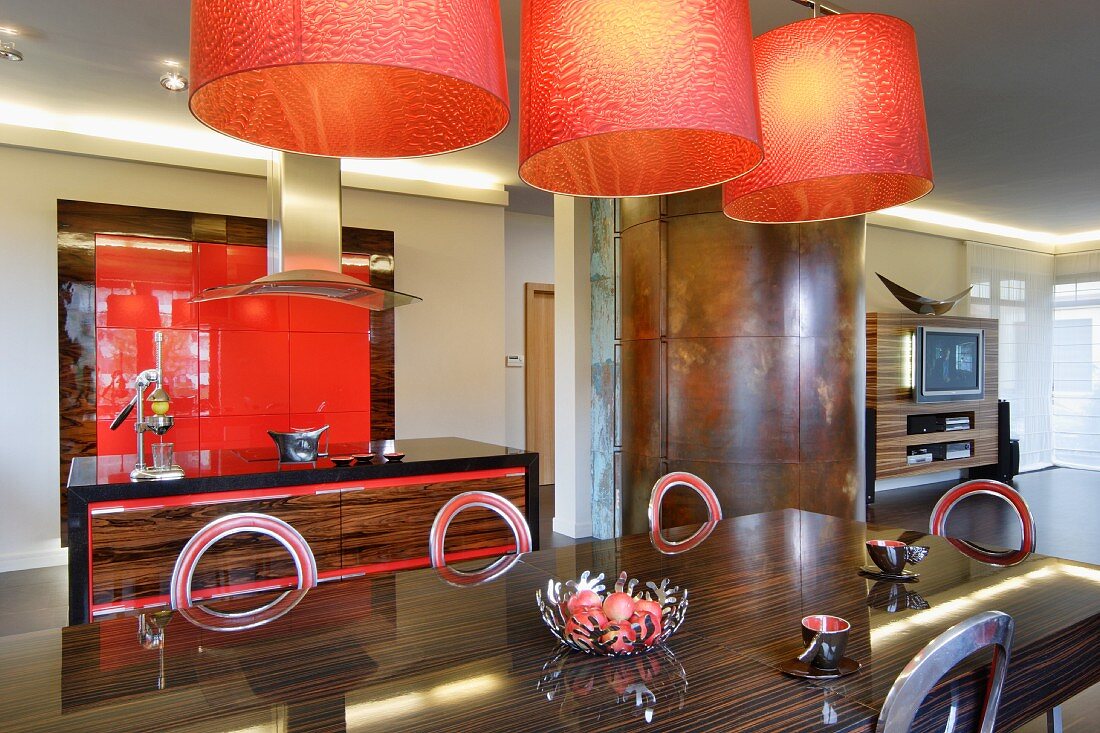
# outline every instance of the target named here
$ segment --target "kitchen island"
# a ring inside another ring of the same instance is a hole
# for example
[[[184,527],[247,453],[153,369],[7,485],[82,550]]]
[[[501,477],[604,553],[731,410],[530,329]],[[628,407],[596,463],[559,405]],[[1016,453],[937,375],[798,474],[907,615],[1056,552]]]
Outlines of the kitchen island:
[[[279,463],[274,448],[183,452],[176,455],[187,476],[179,480],[130,482],[134,455],[77,458],[69,478],[69,623],[83,623],[124,611],[168,606],[168,584],[177,557],[189,538],[213,520],[229,514],[256,512],[277,517],[297,529],[311,546],[322,581],[428,565],[428,534],[436,512],[449,498],[464,491],[487,490],[503,495],[522,509],[533,531],[538,527],[538,454],[459,438],[435,438],[371,444],[330,446],[331,453],[379,453],[372,463],[337,468],[326,457],[312,463]],[[293,563],[279,543],[259,534],[230,536],[211,549],[195,571],[195,598],[202,599],[293,584]],[[510,533],[487,510],[473,509],[456,518],[449,531],[448,558],[459,559],[493,556],[515,549]],[[398,450],[406,454],[400,462],[385,462],[380,453]]]

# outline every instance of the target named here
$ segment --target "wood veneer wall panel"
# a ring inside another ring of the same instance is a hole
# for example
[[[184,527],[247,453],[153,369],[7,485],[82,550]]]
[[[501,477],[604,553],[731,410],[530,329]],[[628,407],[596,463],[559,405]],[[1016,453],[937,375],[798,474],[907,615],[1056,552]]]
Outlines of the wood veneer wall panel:
[[[58,323],[60,488],[61,518],[63,522],[67,514],[66,485],[73,457],[95,455],[96,444],[95,339],[95,256],[94,237],[78,233],[58,232]]]
[[[876,409],[876,478],[914,475],[993,464],[997,462],[998,390],[998,322],[994,319],[983,319],[958,316],[922,316],[915,314],[873,313],[867,315],[868,345],[866,368],[868,386],[867,405]],[[913,341],[917,326],[934,326],[954,328],[983,328],[985,332],[985,396],[980,400],[933,403],[918,403],[913,399],[912,384]],[[914,435],[907,435],[907,418],[911,414],[953,413],[974,413],[974,427],[970,430]],[[906,464],[906,448],[910,445],[964,441],[975,441],[972,458],[913,465]]]
[[[649,491],[660,472],[683,466],[712,483],[729,515],[801,506],[852,518],[862,517],[861,487],[864,408],[864,310],[862,270],[866,221],[861,217],[808,225],[757,225],[731,221],[722,214],[719,187],[665,197],[647,205],[624,200],[621,264],[624,279],[619,294],[623,326],[620,361],[623,531],[645,532]],[[689,498],[672,500],[665,523],[692,516]],[[658,365],[639,357],[642,335],[659,344]],[[653,334],[654,317],[663,307],[666,317],[657,319],[659,333]],[[658,459],[646,462],[625,460],[628,455]],[[654,212],[663,212],[659,221],[643,220]],[[650,392],[659,390],[656,408]]]
[[[428,553],[429,532],[436,515],[445,502],[455,495],[467,491],[488,491],[502,495],[523,511],[525,507],[525,477],[519,475],[472,480],[429,483],[377,488],[343,493],[341,507],[342,561],[344,568],[366,564],[424,558]],[[448,531],[448,550],[460,542],[463,549],[476,549],[514,544],[512,535],[497,514],[476,507],[458,515]]]

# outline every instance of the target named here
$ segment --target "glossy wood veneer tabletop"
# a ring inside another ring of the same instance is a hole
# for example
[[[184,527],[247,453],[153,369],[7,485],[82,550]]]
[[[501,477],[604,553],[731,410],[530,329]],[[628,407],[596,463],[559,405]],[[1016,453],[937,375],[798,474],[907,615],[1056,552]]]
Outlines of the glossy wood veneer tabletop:
[[[164,654],[138,646],[134,617],[0,639],[0,665],[6,683],[0,691],[0,718],[5,732],[96,731],[290,731],[633,731],[643,724],[646,705],[637,706],[635,683],[644,681],[657,694],[650,731],[817,731],[826,720],[830,731],[869,731],[875,712],[851,700],[783,676],[760,663],[696,635],[673,638],[669,647],[676,659],[652,657],[619,662],[573,654],[559,672],[560,684],[539,685],[557,645],[539,619],[533,595],[547,575],[534,566],[517,563],[505,576],[487,585],[458,588],[444,583],[433,570],[412,571],[324,585],[310,592],[290,614],[257,630],[229,633],[204,632],[177,615],[167,624]],[[676,682],[681,665],[687,684]]]
[[[526,554],[505,576],[482,586],[458,588],[448,585],[430,568],[321,585],[286,616],[257,630],[229,633],[203,631],[177,615],[168,624],[163,654],[139,646],[133,617],[0,639],[0,717],[4,731],[189,731],[485,731],[872,731],[882,698],[907,659],[944,627],[984,607],[1000,607],[1017,617],[1017,648],[1002,711],[1005,731],[1019,711],[1034,709],[1054,686],[1066,697],[1097,676],[1095,657],[1100,591],[1098,568],[1037,557],[1016,568],[996,569],[973,563],[937,537],[920,540],[933,549],[913,589],[925,596],[933,609],[890,614],[867,606],[870,583],[854,573],[865,561],[863,537],[897,537],[899,533],[818,515],[789,511],[726,520],[701,546],[680,556],[660,555],[644,535]],[[533,595],[551,576],[574,577],[584,569],[625,569],[644,580],[667,577],[689,589],[691,602],[686,621],[668,645],[675,659],[657,652],[623,662],[573,654],[544,670],[556,647],[537,615]],[[838,613],[854,624],[849,654],[865,665],[857,675],[825,684],[787,678],[775,668],[798,648],[800,616],[816,612]],[[936,719],[950,699],[951,686],[929,705]],[[965,673],[953,690],[962,694],[981,680]],[[657,700],[638,706],[641,682]],[[652,724],[644,724],[645,707],[651,707]]]
[[[678,556],[658,553],[645,535],[593,542],[525,556],[523,561],[563,579],[586,569],[619,569],[646,581],[666,578],[689,590],[690,605],[682,633],[696,635],[776,669],[800,650],[800,618],[819,612],[841,616],[853,624],[847,654],[864,666],[855,676],[813,683],[878,711],[901,669],[930,639],[959,621],[982,610],[1001,610],[1015,617],[1017,631],[997,729],[1009,730],[1100,680],[1100,568],[1038,555],[1014,567],[998,568],[969,559],[942,538],[870,526],[823,515],[791,510],[727,519],[699,546]],[[911,568],[921,576],[917,582],[904,584],[895,593],[918,593],[931,608],[886,611],[891,585],[860,576],[857,569],[871,563],[865,552],[866,539],[900,539],[932,548],[925,561]],[[988,655],[962,666],[951,684],[942,684],[927,702],[917,730],[941,730],[952,700],[970,702],[985,684]],[[973,706],[964,704],[960,711],[964,724],[973,712]]]

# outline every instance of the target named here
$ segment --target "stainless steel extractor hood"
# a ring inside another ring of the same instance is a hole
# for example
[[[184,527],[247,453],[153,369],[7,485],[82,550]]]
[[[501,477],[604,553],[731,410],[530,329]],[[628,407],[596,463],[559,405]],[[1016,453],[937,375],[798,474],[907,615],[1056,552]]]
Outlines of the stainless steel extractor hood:
[[[372,310],[384,310],[420,301],[418,297],[373,286],[341,272],[341,194],[340,159],[309,156],[273,151],[268,170],[269,213],[267,246],[269,274],[248,283],[207,288],[192,301],[201,302],[254,295],[286,295],[333,300]]]

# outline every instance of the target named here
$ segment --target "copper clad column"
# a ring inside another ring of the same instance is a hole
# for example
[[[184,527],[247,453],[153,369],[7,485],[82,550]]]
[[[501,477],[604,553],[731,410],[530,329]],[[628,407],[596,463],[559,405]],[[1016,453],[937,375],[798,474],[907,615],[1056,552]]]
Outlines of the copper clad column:
[[[734,222],[722,213],[721,191],[718,187],[657,198],[620,200],[619,365],[620,391],[620,484],[624,533],[647,531],[646,507],[653,482],[666,471],[687,470],[704,478],[718,493],[727,517],[792,507],[852,518],[864,518],[861,496],[865,390],[863,269],[865,220],[859,217],[807,224],[771,225]],[[664,508],[665,526],[700,519],[698,501],[686,493],[670,495]]]

